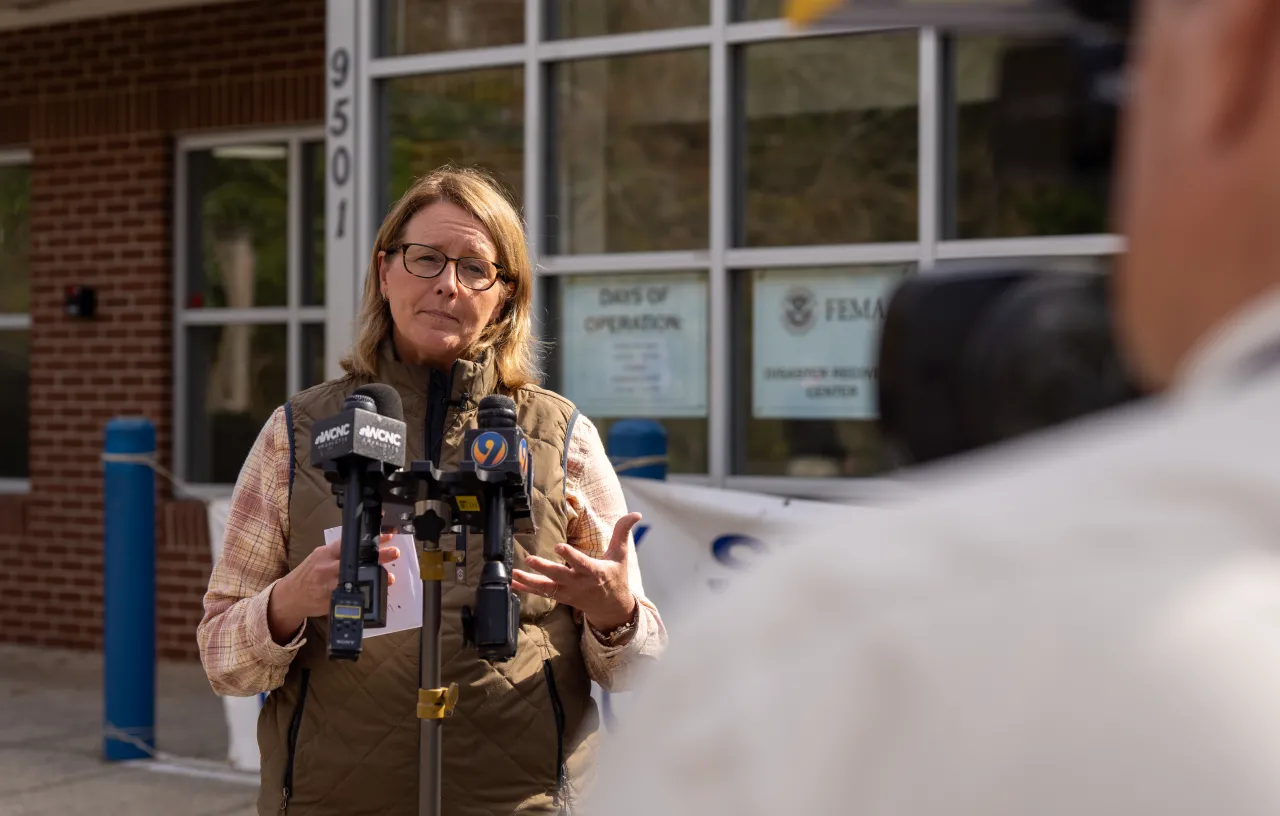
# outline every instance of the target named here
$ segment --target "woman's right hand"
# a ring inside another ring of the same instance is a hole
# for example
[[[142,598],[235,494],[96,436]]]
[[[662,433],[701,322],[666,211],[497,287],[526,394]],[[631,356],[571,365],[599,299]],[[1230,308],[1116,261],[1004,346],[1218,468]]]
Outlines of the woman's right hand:
[[[292,640],[308,617],[325,617],[329,612],[331,595],[337,585],[341,541],[335,541],[315,549],[295,568],[277,582],[272,590],[268,606],[268,625],[276,644],[285,644]],[[398,559],[399,548],[387,546],[392,537],[391,533],[379,536],[379,563],[384,565]],[[388,574],[388,585],[394,584],[394,575]]]

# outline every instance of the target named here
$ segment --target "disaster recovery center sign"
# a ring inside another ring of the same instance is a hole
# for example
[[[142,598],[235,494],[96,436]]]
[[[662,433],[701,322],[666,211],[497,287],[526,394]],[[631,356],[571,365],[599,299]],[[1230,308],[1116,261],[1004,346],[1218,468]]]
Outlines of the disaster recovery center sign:
[[[877,357],[879,340],[890,295],[910,269],[907,264],[866,271],[756,271],[753,280],[753,417],[762,418],[870,420],[877,417]]]
[[[563,291],[563,352],[564,392],[586,415],[597,417],[701,417],[707,414],[707,286],[705,274],[668,274],[567,276]]]

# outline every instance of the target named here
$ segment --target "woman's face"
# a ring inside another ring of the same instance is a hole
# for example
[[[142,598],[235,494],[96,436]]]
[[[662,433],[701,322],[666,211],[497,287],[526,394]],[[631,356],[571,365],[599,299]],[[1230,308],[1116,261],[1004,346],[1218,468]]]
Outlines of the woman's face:
[[[405,250],[397,249],[379,253],[381,292],[389,302],[397,353],[404,362],[447,369],[480,335],[486,326],[499,315],[505,290],[502,280],[482,292],[462,284],[456,263],[450,260],[437,276],[427,279],[408,273],[405,264]],[[399,241],[430,247],[450,258],[468,258],[497,262],[496,246],[485,227],[474,215],[452,202],[438,201],[420,210],[406,224]],[[420,268],[412,259],[423,257],[424,247],[410,247],[411,267]]]

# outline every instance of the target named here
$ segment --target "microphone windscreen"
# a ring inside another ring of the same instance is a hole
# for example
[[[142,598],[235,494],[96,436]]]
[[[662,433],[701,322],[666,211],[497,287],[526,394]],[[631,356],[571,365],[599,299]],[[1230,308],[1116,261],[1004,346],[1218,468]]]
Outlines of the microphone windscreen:
[[[514,427],[517,423],[517,416],[515,400],[508,396],[496,394],[483,397],[479,402],[477,419],[479,426],[483,428]]]
[[[392,386],[381,383],[372,383],[356,389],[353,394],[369,396],[374,402],[378,414],[389,419],[404,421],[403,401],[400,395]]]
[[[479,403],[480,410],[491,409],[505,409],[515,411],[516,406],[514,399],[508,396],[499,394],[494,394],[482,398]]]

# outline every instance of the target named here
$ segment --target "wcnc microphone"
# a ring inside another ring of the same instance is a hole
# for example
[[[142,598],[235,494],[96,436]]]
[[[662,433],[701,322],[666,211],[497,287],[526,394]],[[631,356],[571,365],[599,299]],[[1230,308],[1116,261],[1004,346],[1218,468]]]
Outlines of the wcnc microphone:
[[[502,661],[515,656],[520,600],[510,589],[515,532],[531,531],[532,463],[526,436],[517,423],[515,402],[508,396],[492,395],[480,400],[476,427],[463,433],[463,459],[456,470],[447,471],[430,461],[415,461],[406,466],[406,429],[400,395],[384,383],[360,387],[347,398],[340,412],[313,425],[311,464],[322,469],[343,511],[338,583],[331,598],[329,657],[358,660],[363,629],[386,626],[387,574],[377,559],[385,502],[421,504],[423,511],[406,527],[418,540],[433,545],[420,554],[424,577],[450,560],[458,565],[459,581],[464,580],[467,532],[482,534],[484,559],[474,609],[462,608],[464,634],[486,660]],[[447,531],[458,535],[455,551],[437,555],[440,536]]]
[[[378,560],[378,542],[382,525],[384,484],[392,472],[403,467],[406,454],[406,429],[401,398],[392,386],[375,383],[356,389],[337,414],[315,424],[312,432],[311,465],[322,468],[333,489],[342,512],[342,524],[338,582],[331,596],[328,653],[331,659],[357,660],[360,654],[364,627],[379,628],[386,626],[388,576]]]

